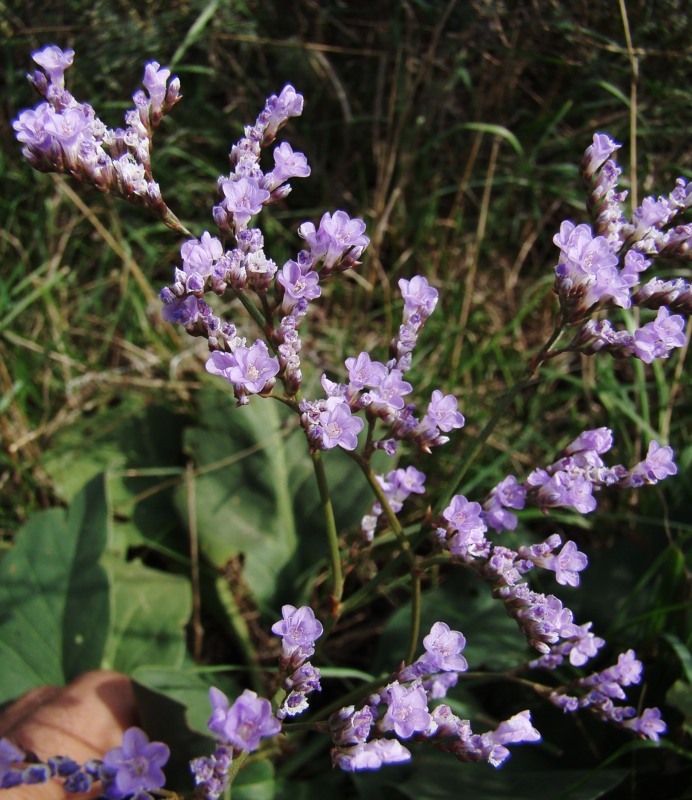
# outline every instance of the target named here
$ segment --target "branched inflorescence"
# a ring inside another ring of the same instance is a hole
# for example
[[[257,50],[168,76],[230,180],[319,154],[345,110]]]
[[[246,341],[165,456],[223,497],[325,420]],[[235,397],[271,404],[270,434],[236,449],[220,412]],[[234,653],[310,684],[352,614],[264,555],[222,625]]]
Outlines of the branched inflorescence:
[[[207,372],[227,380],[240,407],[254,395],[277,398],[295,412],[316,462],[320,451],[341,447],[362,467],[377,499],[362,520],[358,543],[365,552],[383,529],[393,529],[411,568],[412,594],[420,596],[420,563],[397,518],[405,503],[426,493],[426,475],[414,466],[397,467],[378,477],[369,470],[376,449],[394,457],[405,442],[428,454],[466,424],[455,397],[436,388],[421,414],[409,397],[415,389],[406,379],[421,331],[438,303],[438,293],[422,275],[399,280],[404,315],[384,359],[363,351],[346,359],[340,376],[321,375],[324,398],[303,398],[300,327],[327,280],[357,266],[369,242],[363,221],[338,210],[297,228],[305,246],[281,267],[266,253],[263,232],[250,224],[265,206],[287,198],[291,180],[311,175],[306,156],[275,137],[290,118],[302,114],[303,99],[290,84],[268,99],[260,115],[230,151],[230,172],[218,179],[218,201],[211,211],[217,231],[192,238],[166,206],[151,171],[151,138],[162,117],[180,98],[178,80],[155,62],[148,64],[123,129],[108,130],[89,104],[79,102],[65,89],[64,74],[75,54],[50,45],[32,56],[40,68],[29,79],[45,101],[13,122],[26,159],[41,171],[67,173],[155,212],[167,225],[186,235],[172,283],[162,290],[163,318],[208,341]],[[286,605],[271,631],[282,639],[278,676],[271,700],[247,689],[232,702],[217,687],[210,690],[212,712],[208,727],[217,742],[212,754],[192,761],[198,796],[216,799],[224,792],[249,753],[280,733],[310,729],[330,736],[333,764],[351,772],[409,760],[412,754],[403,742],[425,742],[466,761],[485,761],[497,767],[510,755],[505,745],[539,740],[527,709],[498,724],[494,730],[478,735],[442,701],[467,668],[464,635],[438,620],[423,639],[424,654],[414,661],[419,629],[412,624],[412,647],[397,671],[371,684],[359,702],[307,723],[293,721],[309,708],[310,696],[322,690],[320,670],[310,662],[324,627],[310,607]],[[622,207],[627,194],[617,188],[620,171],[613,157],[619,145],[597,133],[581,165],[594,227],[565,220],[554,240],[560,252],[555,284],[561,312],[553,336],[528,367],[530,376],[547,360],[567,351],[591,354],[604,350],[619,358],[634,356],[648,363],[685,344],[683,313],[692,311],[690,287],[683,279],[640,281],[655,259],[667,256],[690,258],[691,225],[680,220],[692,203],[691,185],[680,179],[668,197],[646,198],[628,221]],[[605,644],[588,623],[578,624],[558,597],[534,591],[524,577],[536,569],[551,571],[559,585],[577,586],[588,557],[555,533],[543,542],[514,549],[490,537],[515,530],[522,508],[568,508],[584,514],[595,510],[599,491],[637,489],[677,473],[671,448],[652,441],[645,459],[633,467],[607,466],[602,457],[614,445],[611,431],[605,427],[581,433],[547,466],[532,470],[523,480],[510,474],[476,502],[456,493],[438,514],[428,514],[438,559],[464,566],[486,582],[539,656],[523,667],[554,671],[566,661],[573,667],[583,667]],[[110,800],[132,795],[141,798],[162,787],[167,746],[149,742],[140,729],[129,729],[120,748],[82,767],[65,758],[39,762],[7,741],[0,742],[0,777],[2,788],[60,777],[68,791],[85,791],[98,779]],[[641,681],[642,665],[628,649],[614,666],[558,686],[535,686],[537,692],[566,713],[586,708],[602,719],[654,741],[666,730],[659,709],[636,710],[616,702],[625,699],[624,688]],[[234,323],[215,314],[210,294],[238,299],[259,329],[259,339],[248,339]],[[635,306],[656,311],[655,319],[634,330],[616,330],[609,319],[595,320],[594,313]],[[339,572],[341,556],[332,519],[332,569]],[[566,329],[575,334],[569,346],[551,350]],[[262,168],[262,150],[273,146],[271,169]]]
[[[77,100],[64,86],[64,73],[72,64],[75,52],[50,45],[33,54],[34,61],[41,68],[28,77],[34,87],[46,100],[33,109],[23,110],[13,124],[17,138],[24,145],[22,153],[35,169],[45,172],[63,172],[90,183],[102,191],[111,193],[149,209],[175,230],[184,230],[164,203],[158,183],[153,178],[150,158],[153,134],[163,118],[181,98],[179,79],[175,77],[169,81],[171,72],[153,61],[146,65],[143,81],[143,88],[133,94],[134,107],[125,113],[125,128],[110,129],[100,119],[91,105]]]
[[[692,205],[692,184],[679,177],[673,191],[667,196],[645,198],[628,221],[623,205],[628,193],[617,188],[621,171],[613,157],[620,145],[604,134],[595,134],[579,168],[589,196],[588,206],[594,222],[593,226],[564,221],[554,241],[560,252],[560,260],[556,268],[555,290],[566,322],[577,327],[577,333],[570,348],[590,355],[602,350],[617,358],[636,357],[647,363],[668,356],[672,350],[685,344],[684,318],[672,310],[688,314],[692,309],[692,292],[689,283],[680,278],[665,282],[656,277],[642,284],[642,277],[656,259],[663,257],[691,258],[692,223],[677,224]],[[590,315],[595,311],[616,307],[627,309],[635,307],[657,310],[656,318],[632,331],[615,329],[609,319],[593,320]]]

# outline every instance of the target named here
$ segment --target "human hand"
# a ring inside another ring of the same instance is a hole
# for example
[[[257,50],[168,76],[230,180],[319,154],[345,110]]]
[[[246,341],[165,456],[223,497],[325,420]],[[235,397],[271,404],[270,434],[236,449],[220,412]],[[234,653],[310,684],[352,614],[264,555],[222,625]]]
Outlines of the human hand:
[[[0,737],[6,737],[24,751],[32,751],[42,760],[57,755],[69,756],[80,764],[92,758],[101,758],[108,750],[121,745],[124,730],[136,724],[136,707],[130,679],[119,673],[105,670],[86,673],[65,687],[41,687],[31,691],[18,700],[0,716]],[[67,795],[58,779],[45,783],[0,790],[0,800],[63,800],[67,797],[96,797],[99,793],[98,786],[87,795]]]

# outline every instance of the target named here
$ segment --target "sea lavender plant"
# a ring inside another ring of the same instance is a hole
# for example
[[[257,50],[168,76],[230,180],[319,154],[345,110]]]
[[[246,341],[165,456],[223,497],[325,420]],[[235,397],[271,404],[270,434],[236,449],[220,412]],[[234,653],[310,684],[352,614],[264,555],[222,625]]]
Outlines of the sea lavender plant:
[[[198,797],[219,798],[251,754],[268,739],[299,737],[307,730],[329,737],[333,765],[347,771],[369,770],[411,760],[410,743],[432,746],[463,761],[484,761],[497,768],[510,755],[506,745],[540,740],[529,710],[521,710],[480,735],[443,700],[468,670],[465,635],[439,619],[423,639],[424,654],[414,660],[420,637],[421,583],[432,568],[466,569],[484,583],[538,655],[514,671],[546,672],[547,682],[521,679],[538,695],[569,714],[581,710],[655,743],[666,729],[659,709],[617,705],[626,687],[641,682],[642,666],[631,649],[619,656],[617,665],[560,683],[559,667],[583,668],[606,644],[556,596],[535,590],[527,580],[537,570],[552,574],[559,585],[578,587],[588,556],[556,533],[537,544],[509,546],[523,508],[567,508],[584,515],[596,510],[598,494],[649,486],[677,472],[671,447],[652,441],[645,459],[631,467],[606,465],[602,458],[613,446],[613,433],[606,427],[581,432],[551,463],[521,476],[510,475],[473,500],[460,493],[466,472],[511,401],[510,392],[461,459],[441,504],[421,511],[428,477],[411,463],[376,475],[371,462],[376,451],[408,459],[446,444],[466,423],[455,396],[437,387],[426,400],[407,378],[423,328],[439,302],[438,291],[421,275],[399,281],[404,313],[387,353],[360,351],[321,375],[322,397],[305,396],[300,329],[330,280],[359,266],[369,242],[364,221],[337,209],[297,228],[304,247],[281,266],[265,250],[265,236],[255,220],[265,206],[284,200],[291,191],[289,180],[311,175],[306,155],[275,139],[289,119],[301,115],[304,98],[289,84],[272,97],[230,152],[230,172],[219,177],[217,201],[210,213],[217,232],[188,233],[165,204],[151,170],[151,137],[160,120],[180,99],[180,83],[156,62],[148,64],[124,129],[108,130],[88,104],[76,101],[64,86],[64,74],[75,54],[50,45],[32,56],[39,68],[29,79],[44,99],[35,109],[22,112],[13,124],[26,158],[38,170],[66,173],[150,210],[172,229],[186,236],[172,282],[161,291],[163,319],[208,342],[207,372],[228,382],[237,406],[276,400],[291,410],[304,433],[321,498],[329,568],[328,595],[316,593],[317,610],[285,604],[271,631],[282,640],[277,672],[266,677],[267,698],[248,688],[231,701],[218,687],[210,689],[212,711],[208,727],[215,740],[214,752],[191,762]],[[689,257],[691,228],[682,216],[692,203],[690,185],[680,178],[669,196],[645,199],[627,219],[614,155],[619,146],[604,134],[596,134],[581,164],[593,225],[564,221],[554,241],[559,251],[554,290],[560,304],[553,332],[532,359],[516,389],[525,389],[546,362],[568,352],[592,355],[604,351],[617,358],[662,359],[685,343],[683,316],[692,309],[690,286],[682,279],[641,281],[655,260],[666,256]],[[407,574],[411,601],[410,631],[403,661],[390,674],[378,676],[355,696],[321,708],[313,703],[323,677],[309,659],[321,657],[316,641],[374,598],[385,580]],[[143,796],[162,787],[167,748],[133,728],[125,734],[122,747],[83,767],[60,758],[36,764],[7,740],[0,743],[0,772],[4,787],[60,776],[68,791],[83,791],[100,779],[106,797]],[[339,540],[321,453],[339,447],[357,464],[374,497],[347,552]],[[344,569],[367,560],[388,535],[397,543],[390,562],[362,586],[345,586]],[[657,316],[634,330],[618,330],[604,314],[634,307],[655,311]],[[241,318],[225,319],[215,311],[214,296],[233,298],[249,317],[250,329]],[[420,528],[412,536],[399,519],[404,509],[413,510]],[[272,168],[262,168],[262,151],[272,146]],[[308,721],[293,720],[310,710]]]

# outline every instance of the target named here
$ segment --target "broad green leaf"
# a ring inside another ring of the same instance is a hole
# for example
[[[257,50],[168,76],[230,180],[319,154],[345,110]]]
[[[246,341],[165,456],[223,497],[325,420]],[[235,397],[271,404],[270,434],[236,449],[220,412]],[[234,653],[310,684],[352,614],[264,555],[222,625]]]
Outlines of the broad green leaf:
[[[277,404],[257,398],[248,406],[236,409],[231,393],[203,392],[200,398],[200,416],[204,425],[186,430],[186,447],[193,456],[200,474],[195,483],[196,510],[200,544],[203,554],[216,566],[221,567],[238,554],[245,555],[245,580],[260,596],[267,597],[271,592],[281,571],[291,560],[298,543],[288,487],[289,464]],[[178,492],[178,500],[188,517],[186,492]]]
[[[185,721],[190,730],[205,736],[209,736],[207,725],[211,710],[209,699],[209,688],[213,685],[222,689],[230,699],[241,691],[233,680],[226,675],[201,673],[198,667],[184,664],[182,668],[158,667],[140,667],[132,673],[133,680],[151,690],[167,696],[185,708]]]
[[[232,800],[274,800],[276,793],[276,784],[273,764],[265,759],[250,763],[240,771],[232,786]]]
[[[185,653],[185,641],[184,628],[191,614],[191,594],[189,582],[184,577],[151,569],[137,561],[125,562],[111,555],[104,560],[111,584],[112,622],[105,648],[103,663],[104,667],[130,673],[139,666],[148,665],[181,666]]]
[[[99,476],[84,487],[67,510],[53,509],[35,514],[18,533],[15,548],[3,558],[0,568],[0,702],[11,699],[36,686],[66,683],[80,674],[100,665],[109,622],[108,585],[106,574],[98,562],[107,542],[109,514],[103,476]]]
[[[421,637],[418,652],[422,652],[422,639],[436,621],[441,621],[464,634],[467,643],[463,654],[468,661],[470,670],[511,668],[526,659],[527,645],[515,621],[508,617],[502,604],[492,598],[489,587],[458,572],[447,575],[447,581],[441,588],[424,592],[422,599]],[[395,611],[388,621],[381,637],[374,672],[391,670],[404,655],[408,639],[410,612],[410,604],[406,603]]]
[[[191,759],[212,753],[213,742],[203,729],[199,730],[197,724],[191,727],[188,715],[203,712],[209,715],[208,684],[189,670],[175,670],[155,668],[139,668],[133,675],[133,684],[140,722],[152,740],[164,741],[171,749],[171,759],[164,769],[167,778],[166,787],[173,791],[190,793],[194,786],[188,764]]]
[[[107,472],[109,493],[114,511],[113,537],[108,547],[123,552],[129,547],[142,544],[179,559],[187,553],[186,539],[172,500],[174,486],[182,481],[181,433],[184,419],[176,412],[162,405],[151,405],[149,397],[133,392],[120,404],[103,408],[60,431],[51,449],[43,459],[43,465],[51,477],[59,496],[69,503],[85,483],[97,474]]]
[[[511,747],[511,757],[499,770],[485,763],[460,763],[453,756],[415,748],[414,760],[409,766],[388,768],[375,775],[357,775],[356,780],[361,800],[374,800],[381,797],[416,800],[457,800],[461,797],[478,798],[483,797],[495,800],[582,800],[594,800],[621,782],[626,774],[625,770],[614,769],[585,771],[556,769],[546,762],[542,769],[530,755],[524,764],[521,749],[529,745]]]
[[[274,401],[256,397],[246,406],[237,409],[229,392],[210,386],[201,393],[199,400],[201,425],[186,431],[186,447],[195,460],[198,477],[195,482],[196,516],[201,551],[212,564],[222,568],[232,557],[243,556],[245,581],[259,601],[300,603],[298,578],[323,558],[327,549],[319,497],[304,435],[295,416]],[[328,452],[324,460],[339,529],[353,525],[371,501],[368,490],[355,465],[341,452]],[[188,517],[187,493],[180,488],[177,498],[183,517]]]

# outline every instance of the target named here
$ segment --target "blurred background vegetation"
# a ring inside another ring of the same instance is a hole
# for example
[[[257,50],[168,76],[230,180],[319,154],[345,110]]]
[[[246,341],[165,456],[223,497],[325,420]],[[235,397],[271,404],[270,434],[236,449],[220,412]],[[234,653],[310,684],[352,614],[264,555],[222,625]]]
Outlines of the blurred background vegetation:
[[[1,89],[0,307],[0,526],[5,542],[34,511],[68,502],[86,480],[104,469],[115,470],[123,484],[116,492],[115,517],[131,526],[129,541],[162,566],[185,559],[188,520],[170,502],[147,506],[152,497],[167,498],[182,484],[191,449],[182,432],[200,412],[204,346],[161,322],[158,290],[170,281],[180,243],[160,224],[90,188],[32,171],[22,160],[10,122],[36,99],[25,79],[32,51],[49,42],[77,51],[67,82],[78,99],[90,101],[107,125],[119,125],[147,60],[159,60],[181,77],[183,98],[154,138],[154,170],[170,208],[196,233],[210,227],[216,177],[227,169],[228,149],[262,108],[265,97],[290,82],[307,98],[304,116],[291,122],[286,137],[307,156],[313,171],[282,204],[262,214],[269,254],[280,263],[298,250],[297,225],[338,207],[366,220],[372,243],[358,276],[331,284],[310,316],[302,350],[313,382],[361,349],[383,354],[399,320],[396,281],[420,272],[440,289],[440,303],[420,342],[412,380],[419,398],[439,387],[458,396],[468,427],[442,451],[419,465],[431,475],[433,500],[459,456],[550,330],[555,303],[551,288],[556,252],[551,240],[562,220],[587,221],[577,165],[594,132],[604,131],[623,144],[619,159],[633,199],[669,192],[677,175],[691,176],[692,15],[686,0],[455,1],[313,0],[113,0],[42,2],[0,1]],[[678,477],[635,496],[604,497],[598,512],[584,519],[569,514],[525,520],[533,533],[565,532],[587,550],[594,564],[581,597],[582,619],[593,619],[616,650],[636,646],[651,673],[646,705],[660,703],[689,666],[688,577],[684,554],[692,528],[689,381],[683,370],[686,347],[664,364],[617,363],[607,358],[562,358],[547,365],[537,386],[517,397],[463,486],[464,494],[480,497],[508,471],[523,477],[533,465],[547,463],[580,430],[607,424],[615,431],[614,461],[629,464],[642,457],[651,438],[673,445],[681,468]],[[673,797],[685,780],[672,754],[649,765],[650,780],[667,768]],[[667,718],[678,742],[684,728],[683,701]],[[691,278],[686,263],[665,263],[656,274]],[[618,585],[617,605],[604,607],[604,591]]]

